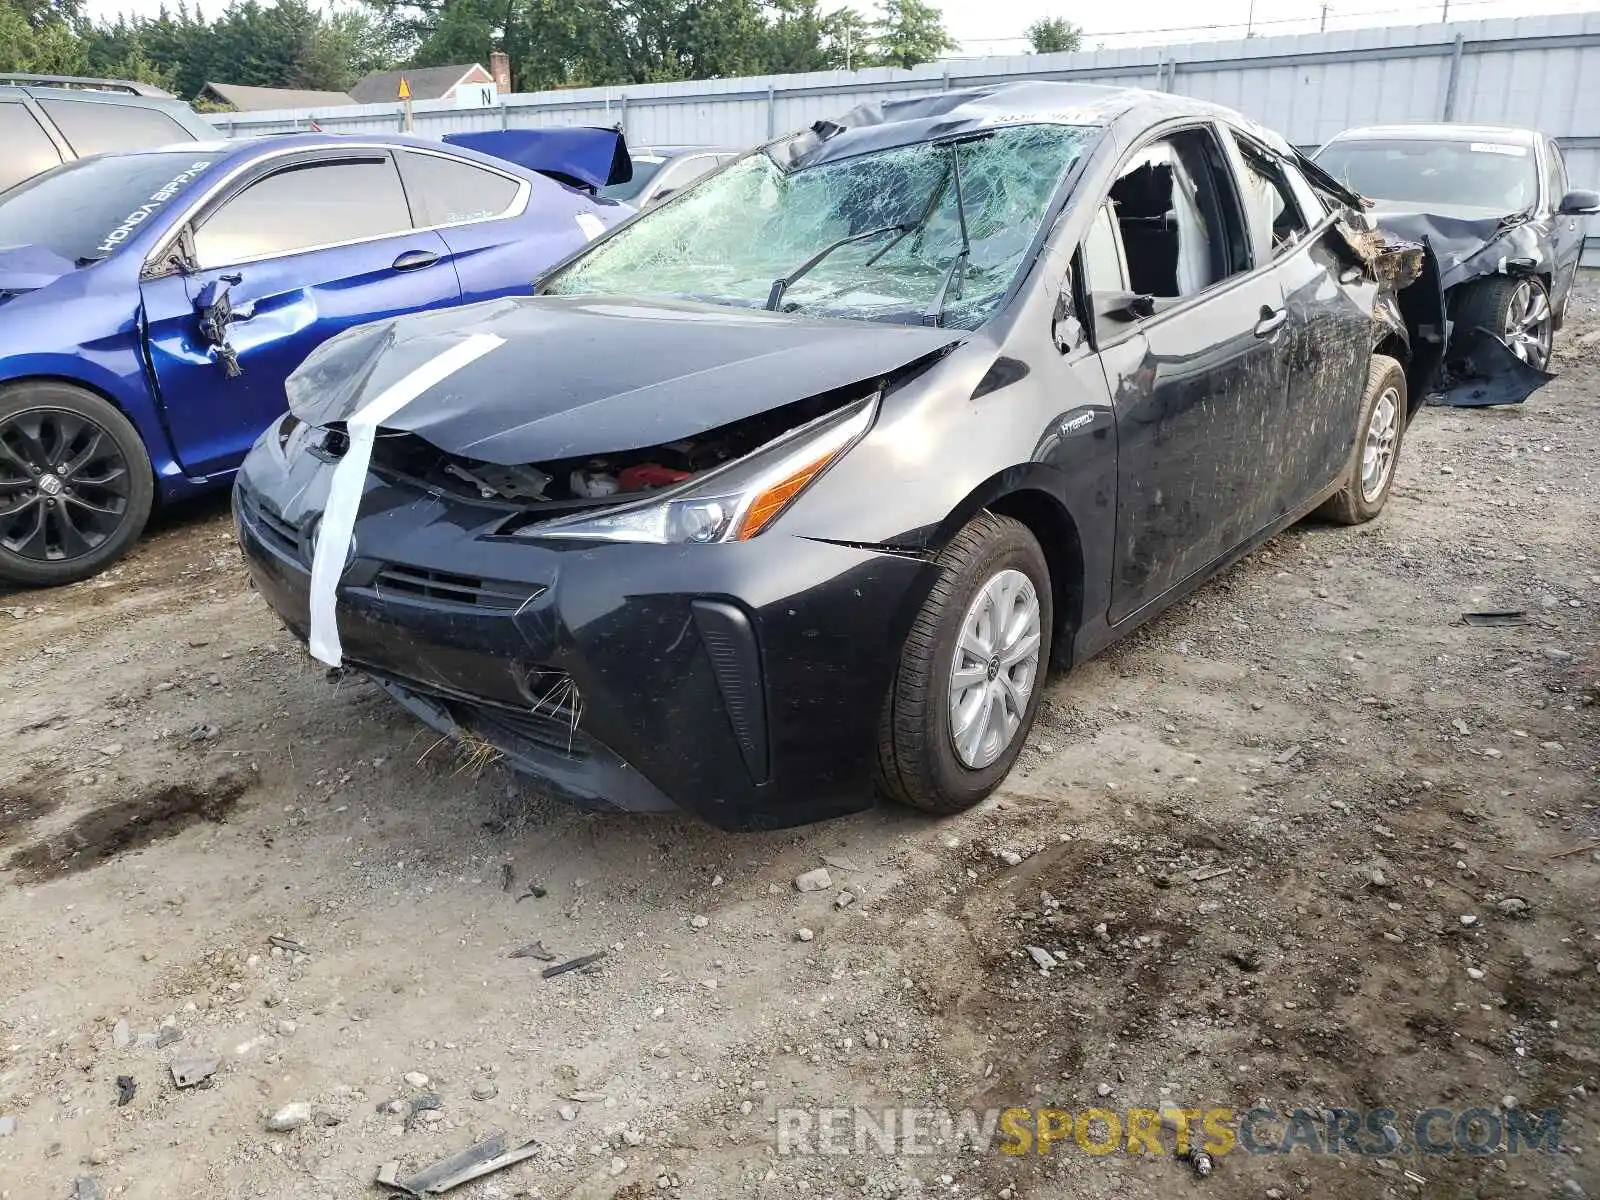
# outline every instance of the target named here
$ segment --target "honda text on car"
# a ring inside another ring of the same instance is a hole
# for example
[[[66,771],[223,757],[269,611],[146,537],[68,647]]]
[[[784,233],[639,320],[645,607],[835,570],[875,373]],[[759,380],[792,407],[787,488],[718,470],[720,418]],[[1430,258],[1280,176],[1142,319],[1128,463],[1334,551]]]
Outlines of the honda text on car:
[[[290,412],[256,444],[235,485],[238,532],[258,590],[319,659],[364,671],[417,716],[581,801],[635,809],[684,808],[723,828],[782,827],[858,810],[882,794],[940,814],[975,805],[1004,779],[1035,720],[1048,666],[1072,667],[1160,611],[1275,532],[1316,510],[1347,524],[1373,519],[1387,502],[1404,433],[1439,350],[1409,329],[1440,320],[1425,288],[1426,254],[1363,225],[1360,203],[1276,136],[1231,112],[1170,94],[1032,82],[864,107],[752,152],[615,230],[547,275],[535,296],[365,325],[324,344],[289,381]]]
[[[153,505],[227,482],[260,432],[285,410],[284,379],[324,338],[375,318],[529,291],[534,276],[633,211],[592,194],[629,166],[618,132],[559,129],[543,140],[558,172],[546,175],[502,158],[413,138],[307,134],[106,154],[62,165],[0,194],[0,582],[45,586],[86,578],[115,560],[139,533]],[[528,162],[526,138],[516,148]]]

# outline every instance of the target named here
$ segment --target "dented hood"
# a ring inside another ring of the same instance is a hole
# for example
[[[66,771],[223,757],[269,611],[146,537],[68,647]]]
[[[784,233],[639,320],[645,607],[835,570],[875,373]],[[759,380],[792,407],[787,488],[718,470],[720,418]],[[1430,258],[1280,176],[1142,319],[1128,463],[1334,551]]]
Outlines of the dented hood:
[[[1441,286],[1447,290],[1467,280],[1506,271],[1535,271],[1552,256],[1548,227],[1540,220],[1522,215],[1503,217],[1472,209],[1422,212],[1381,206],[1371,214],[1382,229],[1408,241],[1428,242],[1440,262]]]
[[[967,331],[805,317],[687,301],[586,295],[530,297],[411,315],[358,327],[327,341],[291,375],[286,386],[291,411],[314,426],[346,420],[386,390],[467,337],[483,333],[504,339],[502,344],[419,395],[382,423],[382,429],[415,433],[447,453],[497,464],[510,465],[640,449],[693,436],[831,390],[872,382],[971,336]]]

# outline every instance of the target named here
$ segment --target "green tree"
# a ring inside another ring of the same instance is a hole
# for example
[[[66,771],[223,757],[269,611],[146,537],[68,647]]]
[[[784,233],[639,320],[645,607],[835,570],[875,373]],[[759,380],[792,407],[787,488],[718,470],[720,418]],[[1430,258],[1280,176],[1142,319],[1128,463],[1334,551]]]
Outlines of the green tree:
[[[821,48],[829,68],[851,69],[873,65],[873,31],[871,26],[857,10],[847,6],[835,10],[824,19]]]
[[[85,70],[86,60],[83,47],[71,25],[77,14],[76,4],[55,4],[38,0],[0,0],[0,70],[34,73],[77,74]]]
[[[879,0],[879,17],[873,23],[874,47],[879,61],[886,65],[909,68],[934,59],[958,47],[944,27],[939,10],[923,0]]]
[[[1025,31],[1035,53],[1077,52],[1081,47],[1082,29],[1065,18],[1052,17],[1035,20]]]

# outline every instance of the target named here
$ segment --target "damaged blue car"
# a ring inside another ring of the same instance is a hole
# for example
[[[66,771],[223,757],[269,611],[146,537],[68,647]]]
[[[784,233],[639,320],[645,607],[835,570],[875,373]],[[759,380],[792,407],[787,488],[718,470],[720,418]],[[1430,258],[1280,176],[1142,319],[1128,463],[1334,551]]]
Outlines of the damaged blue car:
[[[113,153],[72,162],[0,193],[0,583],[54,586],[92,576],[119,557],[139,534],[153,506],[227,483],[260,433],[285,411],[285,377],[327,338],[366,321],[528,292],[535,277],[634,211],[595,193],[632,171],[622,136],[612,129],[561,129],[463,135],[458,146],[404,136],[294,135]]]

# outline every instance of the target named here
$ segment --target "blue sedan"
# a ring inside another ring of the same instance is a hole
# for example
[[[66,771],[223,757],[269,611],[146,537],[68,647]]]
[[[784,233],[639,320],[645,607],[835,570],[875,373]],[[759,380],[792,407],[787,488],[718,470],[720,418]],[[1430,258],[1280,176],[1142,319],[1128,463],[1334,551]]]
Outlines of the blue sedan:
[[[471,147],[497,144],[495,135],[473,135],[454,145],[401,136],[294,135],[109,154],[68,164],[0,194],[0,582],[42,587],[87,578],[115,560],[140,533],[153,505],[228,483],[257,436],[285,409],[284,379],[322,341],[356,324],[399,314],[527,293],[534,278],[634,211],[594,195],[597,188],[628,175],[626,148],[614,130],[513,131],[503,158]]]

